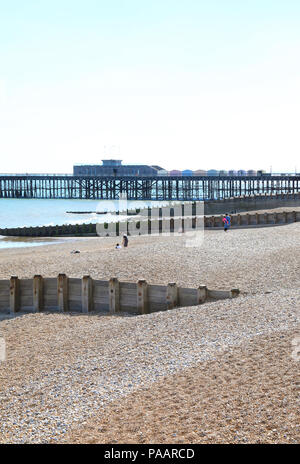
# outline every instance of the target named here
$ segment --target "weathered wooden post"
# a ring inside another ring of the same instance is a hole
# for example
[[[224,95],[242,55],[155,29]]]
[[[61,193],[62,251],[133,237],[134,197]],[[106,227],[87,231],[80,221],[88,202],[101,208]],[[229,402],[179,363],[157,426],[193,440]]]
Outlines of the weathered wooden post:
[[[264,223],[267,224],[268,224],[268,213],[264,213]]]
[[[256,218],[256,223],[258,226],[259,222],[259,214],[257,213],[255,214]]]
[[[89,275],[85,275],[82,279],[82,311],[83,313],[87,313],[93,310],[93,283],[92,279]]]
[[[20,297],[19,290],[20,292],[19,280],[17,276],[11,276],[10,283],[10,313],[15,313],[19,311],[20,309]]]
[[[204,285],[200,285],[197,289],[197,304],[201,304],[205,302],[207,298],[207,287]]]
[[[43,307],[43,279],[41,275],[35,275],[33,279],[33,303],[34,309],[37,313],[38,312],[42,311]]]
[[[166,293],[167,307],[168,309],[172,309],[176,307],[178,303],[178,288],[176,284],[177,283],[169,283],[167,286],[167,295]]]
[[[58,277],[57,281],[58,301],[58,307],[60,311],[64,312],[68,311],[68,279],[66,275],[64,274],[59,274]]]
[[[234,298],[238,296],[240,292],[240,290],[238,289],[231,289],[230,294],[230,298]]]
[[[240,226],[241,224],[241,216],[239,213],[237,216],[237,225]]]
[[[120,298],[119,283],[118,279],[114,277],[115,278],[110,278],[109,283],[109,310],[111,314],[113,314],[120,311]]]
[[[140,279],[137,283],[137,308],[139,313],[142,314],[146,314],[149,312],[148,301],[148,286],[146,280]]]
[[[222,227],[223,223],[222,220],[222,216],[219,216],[215,217],[215,226],[218,227]]]

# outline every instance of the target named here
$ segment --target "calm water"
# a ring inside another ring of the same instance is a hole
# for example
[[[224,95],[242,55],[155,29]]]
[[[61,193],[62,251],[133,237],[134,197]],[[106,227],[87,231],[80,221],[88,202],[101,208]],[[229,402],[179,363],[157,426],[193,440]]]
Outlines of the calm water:
[[[62,242],[67,239],[55,238],[54,239],[48,238],[50,239],[45,238],[39,239],[40,238],[20,237],[1,237],[0,235],[0,250],[6,248],[18,248],[38,246],[55,244],[59,243],[63,243]]]
[[[165,204],[165,202],[137,201],[92,200],[32,199],[0,199],[0,228],[28,227],[32,226],[55,225],[112,221],[116,220],[116,216],[108,212],[112,212],[129,208],[139,208],[152,205]],[[0,238],[0,248],[43,245],[44,243],[35,239],[29,241],[8,239]],[[90,211],[93,213],[85,214],[70,214],[66,211]],[[106,211],[109,213],[102,215],[96,214],[96,212],[101,212]],[[47,241],[43,238],[43,242]]]

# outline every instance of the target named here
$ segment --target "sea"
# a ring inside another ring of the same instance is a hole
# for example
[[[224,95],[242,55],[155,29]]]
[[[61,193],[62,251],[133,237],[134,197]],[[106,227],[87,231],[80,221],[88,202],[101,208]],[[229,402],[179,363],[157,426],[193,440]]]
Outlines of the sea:
[[[62,199],[0,199],[0,228],[30,227],[39,226],[107,222],[111,222],[118,219],[114,213],[117,211],[123,211],[127,209],[143,208],[149,206],[157,206],[166,204],[166,202],[148,201],[106,200],[84,200]],[[38,246],[46,244],[55,243],[59,240],[30,238],[21,237],[17,239],[9,237],[0,236],[0,249],[8,248]],[[96,214],[104,211],[107,214]]]

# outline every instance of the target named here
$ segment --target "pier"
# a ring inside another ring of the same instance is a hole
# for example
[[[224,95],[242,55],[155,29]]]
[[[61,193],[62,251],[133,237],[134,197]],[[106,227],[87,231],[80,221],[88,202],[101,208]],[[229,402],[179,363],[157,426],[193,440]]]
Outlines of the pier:
[[[174,176],[114,177],[59,175],[42,175],[19,174],[15,175],[0,175],[0,198],[81,199],[109,200],[118,199],[126,193],[128,200],[179,200],[183,201],[200,200],[216,200],[246,195],[296,193],[300,192],[300,175],[252,176],[237,177],[221,176],[186,177]]]

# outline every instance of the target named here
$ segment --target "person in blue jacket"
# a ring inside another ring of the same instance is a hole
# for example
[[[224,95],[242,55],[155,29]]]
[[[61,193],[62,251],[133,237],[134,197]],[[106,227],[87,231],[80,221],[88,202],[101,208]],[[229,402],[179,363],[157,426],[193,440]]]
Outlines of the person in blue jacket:
[[[227,223],[227,229],[229,229],[231,225],[231,218],[229,214],[227,213],[226,217]]]
[[[226,232],[229,228],[231,224],[231,219],[228,213],[227,212],[224,218],[223,217],[224,231]]]

